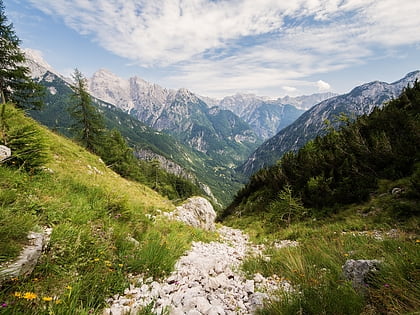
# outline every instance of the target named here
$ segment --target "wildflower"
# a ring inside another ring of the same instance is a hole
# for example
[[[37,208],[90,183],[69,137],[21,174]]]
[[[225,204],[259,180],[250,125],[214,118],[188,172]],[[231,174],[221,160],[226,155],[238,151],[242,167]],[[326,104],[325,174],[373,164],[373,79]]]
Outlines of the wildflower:
[[[118,265],[121,269],[123,266],[123,264],[118,264]]]
[[[71,290],[73,288],[69,285],[65,287],[67,288],[65,289]]]
[[[347,257],[350,255],[347,253],[345,253],[344,256]]]
[[[58,299],[55,301],[55,304],[61,304],[62,302],[62,300]]]
[[[101,259],[98,258],[94,258],[94,262],[97,262]]]
[[[9,305],[6,303],[2,303],[1,306],[3,308],[5,308]]]
[[[23,296],[23,298],[28,300],[32,300],[37,298],[37,294],[36,294],[32,292],[26,292]]]
[[[41,300],[48,302],[52,301],[54,299],[52,297],[46,296],[41,298],[43,299]]]
[[[420,243],[420,240],[418,239],[417,238],[416,243]]]
[[[18,298],[21,298],[22,297],[22,293],[20,292],[14,292],[14,296]]]
[[[33,281],[36,282],[40,280],[38,278],[34,278]]]
[[[386,283],[385,285],[384,283],[384,287],[389,288],[390,286],[390,285]]]
[[[18,278],[14,277],[14,278],[9,279],[12,281],[18,281]]]

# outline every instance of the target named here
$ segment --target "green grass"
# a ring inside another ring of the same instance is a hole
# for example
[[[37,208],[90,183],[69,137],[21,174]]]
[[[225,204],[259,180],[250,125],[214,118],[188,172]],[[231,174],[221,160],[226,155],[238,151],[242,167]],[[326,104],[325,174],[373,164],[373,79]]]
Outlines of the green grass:
[[[129,284],[128,274],[142,274],[147,277],[161,278],[171,271],[175,262],[189,247],[193,240],[212,240],[214,235],[188,227],[182,224],[161,219],[152,220],[146,214],[156,214],[157,210],[168,211],[173,210],[175,205],[145,186],[122,178],[107,168],[98,157],[89,153],[74,143],[40,127],[49,144],[49,162],[45,165],[49,170],[27,171],[12,166],[0,165],[0,263],[15,259],[26,242],[27,231],[40,230],[45,226],[53,228],[50,242],[33,273],[27,277],[8,279],[0,284],[0,305],[0,314],[100,314],[105,304],[105,299],[124,290]]]
[[[289,281],[297,291],[289,293],[279,291],[276,299],[272,299],[259,314],[412,314],[420,310],[420,255],[419,218],[415,216],[405,218],[391,211],[401,202],[405,202],[404,198],[399,199],[385,193],[398,183],[382,183],[379,191],[370,201],[364,204],[350,206],[336,215],[315,220],[311,219],[293,223],[289,226],[275,224],[262,216],[229,217],[224,223],[241,228],[250,234],[253,241],[266,244],[267,249],[264,254],[270,257],[269,261],[260,257],[248,257],[244,262],[242,268],[250,276],[257,272],[267,276],[276,275]],[[380,259],[382,263],[379,273],[368,281],[368,286],[363,291],[353,289],[352,284],[343,277],[342,266],[347,259]],[[283,239],[298,240],[299,247],[275,249],[271,246],[274,242]],[[377,233],[383,235],[383,239],[374,238]],[[392,229],[393,233],[386,235]]]

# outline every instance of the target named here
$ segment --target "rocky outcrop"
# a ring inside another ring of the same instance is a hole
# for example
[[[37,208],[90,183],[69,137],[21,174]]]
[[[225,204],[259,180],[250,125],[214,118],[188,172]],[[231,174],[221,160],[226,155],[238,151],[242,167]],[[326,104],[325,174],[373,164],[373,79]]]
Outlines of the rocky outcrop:
[[[354,288],[358,289],[362,289],[367,285],[366,280],[370,277],[376,272],[377,272],[380,265],[382,261],[376,260],[355,260],[351,259],[346,261],[342,268],[343,270],[344,277],[352,282]]]
[[[178,220],[196,228],[200,228],[211,231],[215,230],[215,223],[216,213],[213,208],[210,202],[206,199],[202,197],[192,197],[187,200],[183,205],[179,206],[172,212],[168,213],[163,213],[169,218]]]
[[[115,296],[108,300],[109,307],[104,311],[104,315],[137,314],[140,309],[149,305],[155,300],[152,312],[160,314],[167,310],[171,315],[184,314],[232,315],[241,314],[252,314],[259,308],[263,306],[264,300],[269,298],[274,290],[282,289],[288,291],[293,290],[288,282],[277,277],[265,278],[260,274],[256,274],[250,279],[246,279],[243,274],[237,271],[246,254],[258,253],[259,249],[250,244],[247,236],[239,230],[223,227],[218,230],[222,241],[208,243],[194,242],[190,251],[177,262],[174,272],[162,282],[154,281],[150,278],[145,280],[140,278],[137,285],[126,289],[123,296]]]
[[[0,281],[7,279],[20,277],[30,275],[35,267],[41,255],[43,250],[48,243],[51,235],[52,229],[46,228],[44,231],[39,233],[35,232],[29,232],[28,237],[29,244],[25,246],[20,255],[14,262],[8,263],[0,267]]]

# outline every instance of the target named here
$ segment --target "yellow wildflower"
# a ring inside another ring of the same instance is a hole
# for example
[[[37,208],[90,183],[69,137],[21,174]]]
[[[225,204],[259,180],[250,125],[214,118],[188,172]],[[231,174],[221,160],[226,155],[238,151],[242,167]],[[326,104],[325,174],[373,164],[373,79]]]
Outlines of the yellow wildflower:
[[[67,288],[65,289],[71,290],[73,288],[69,285],[65,287]]]
[[[94,258],[94,262],[97,262],[101,259],[98,258]]]
[[[22,297],[22,293],[20,292],[14,292],[14,296],[20,298]]]
[[[55,301],[55,304],[61,304],[62,302],[62,300],[58,299]]]
[[[118,264],[118,265],[121,269],[123,266],[123,264]]]
[[[350,255],[347,253],[345,253],[344,256],[347,257]]]
[[[36,294],[32,292],[26,292],[23,296],[23,298],[28,300],[32,300],[37,298],[37,294]]]
[[[53,298],[48,296],[44,296],[46,297],[42,297],[42,300],[48,302],[53,300]]]

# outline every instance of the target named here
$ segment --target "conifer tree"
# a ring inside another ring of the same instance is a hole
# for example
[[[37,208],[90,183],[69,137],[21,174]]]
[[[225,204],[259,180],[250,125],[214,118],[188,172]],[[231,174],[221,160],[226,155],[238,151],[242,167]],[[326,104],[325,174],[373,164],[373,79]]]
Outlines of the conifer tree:
[[[15,103],[19,108],[25,108],[38,109],[42,107],[43,87],[37,83],[33,81],[29,75],[30,71],[28,67],[24,66],[25,56],[19,47],[20,41],[14,31],[13,26],[8,20],[5,14],[5,9],[2,0],[0,0],[0,96],[1,103],[8,101]]]
[[[73,77],[75,83],[72,87],[73,91],[72,100],[72,104],[69,108],[69,112],[72,118],[75,120],[72,128],[75,132],[77,140],[86,148],[92,152],[97,153],[99,152],[100,143],[104,128],[104,123],[103,118],[96,108],[93,106],[91,97],[87,91],[86,80],[82,74],[78,69],[75,69]]]

